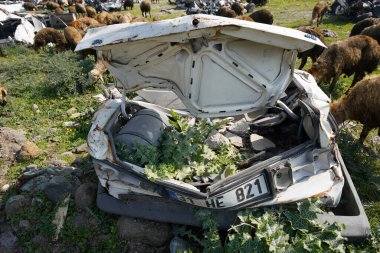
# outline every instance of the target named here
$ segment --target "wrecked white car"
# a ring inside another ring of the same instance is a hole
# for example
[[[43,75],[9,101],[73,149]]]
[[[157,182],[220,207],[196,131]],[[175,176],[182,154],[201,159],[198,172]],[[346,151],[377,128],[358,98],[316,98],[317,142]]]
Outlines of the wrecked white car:
[[[312,197],[319,197],[334,210],[350,210],[344,216],[325,214],[323,220],[333,220],[339,217],[348,222],[346,235],[361,237],[368,235],[368,221],[345,167],[334,139],[337,133],[337,127],[329,112],[329,99],[316,84],[312,76],[305,72],[294,69],[297,53],[307,50],[316,45],[324,46],[316,37],[292,29],[208,15],[196,15],[150,23],[123,24],[89,30],[76,50],[91,48],[96,49],[99,56],[125,92],[137,92],[137,99],[129,100],[125,98],[108,100],[96,114],[87,140],[90,154],[101,185],[98,197],[98,206],[102,209],[113,213],[182,224],[198,225],[191,207],[207,208],[214,211],[221,227],[226,227],[232,223],[239,209],[289,203]],[[227,142],[237,155],[244,153],[246,160],[235,165],[232,173],[222,166],[218,173],[207,173],[207,167],[211,158],[204,159],[200,170],[199,163],[185,165],[190,171],[183,181],[179,176],[171,178],[157,176],[154,180],[148,179],[147,166],[139,166],[121,157],[118,148],[120,142],[126,152],[133,152],[133,144],[143,145],[147,151],[152,147],[159,149],[167,132],[180,131],[174,127],[176,115],[181,115],[191,126],[204,119],[212,126],[224,120],[225,124],[208,135],[204,146],[214,154],[218,154],[209,142],[215,134]],[[355,201],[350,207],[341,206],[342,193]]]

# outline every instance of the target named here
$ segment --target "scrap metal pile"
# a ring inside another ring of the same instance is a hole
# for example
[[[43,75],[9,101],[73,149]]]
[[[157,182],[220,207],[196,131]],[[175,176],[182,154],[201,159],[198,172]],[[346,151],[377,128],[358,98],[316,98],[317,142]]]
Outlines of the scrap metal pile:
[[[229,7],[235,2],[241,2],[237,0],[177,0],[176,2],[177,8],[184,9],[186,10],[187,14],[200,14],[198,13],[207,14],[211,14],[215,15],[219,8],[224,6]],[[244,3],[243,5],[254,5],[247,3],[249,4]]]
[[[331,6],[331,12],[336,15],[352,18],[356,21],[362,20],[362,19],[370,17],[374,17],[379,18],[380,16],[380,0],[368,0],[364,1],[360,0],[336,0]]]

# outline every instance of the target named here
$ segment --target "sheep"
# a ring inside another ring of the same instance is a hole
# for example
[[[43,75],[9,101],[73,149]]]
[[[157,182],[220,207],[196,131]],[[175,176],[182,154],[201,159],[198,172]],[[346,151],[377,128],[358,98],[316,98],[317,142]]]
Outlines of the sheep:
[[[231,5],[231,9],[237,14],[235,15],[241,16],[243,15],[244,7],[241,3],[235,2]]]
[[[147,20],[143,17],[136,17],[132,19],[131,22],[132,23],[143,22],[147,22]]]
[[[99,23],[107,25],[117,24],[119,21],[117,16],[107,12],[104,11],[97,15],[96,19]]]
[[[119,14],[115,14],[115,15],[117,19],[117,23],[130,23],[132,19],[132,15],[129,13],[117,13]]]
[[[314,47],[310,49],[303,52],[298,53],[297,58],[298,58],[302,59],[300,64],[299,69],[303,69],[307,61],[308,56],[309,57],[311,58],[313,63],[314,63],[324,50],[324,48],[320,46],[316,45]],[[321,32],[317,27],[311,26],[306,26],[302,27],[296,28],[301,31],[312,35],[316,37],[324,43],[325,43],[323,34]]]
[[[84,18],[80,18],[71,22],[70,26],[71,26],[77,29],[81,34],[83,37],[85,34],[85,33],[90,26],[95,26],[99,25],[99,22],[96,20],[92,18],[86,17],[82,17]]]
[[[355,74],[351,85],[351,88],[360,80],[364,77],[365,72],[370,73],[376,69],[380,58],[380,47],[377,42],[377,41],[370,37],[362,35],[357,35],[337,42],[329,46],[321,55],[308,71],[309,73],[313,75],[318,84],[328,82],[332,79],[329,88],[329,92],[331,93],[335,87],[340,75],[345,74],[348,76]]]
[[[92,70],[88,73],[89,81],[92,84],[97,82],[100,81],[102,85],[104,83],[103,79],[103,75],[107,70],[107,69],[101,60],[97,60],[95,65]]]
[[[328,3],[324,1],[319,1],[314,7],[312,12],[312,16],[311,23],[313,26],[316,23],[317,26],[322,23],[323,16],[324,16],[328,9]]]
[[[134,6],[134,1],[132,0],[125,0],[123,6],[125,11],[129,6],[130,10],[132,10]]]
[[[143,0],[140,4],[140,9],[142,13],[142,15],[145,19],[147,17],[147,13],[149,13],[150,18],[151,16],[151,12],[150,14],[151,6],[150,1],[146,0]]]
[[[252,0],[252,3],[256,5],[254,6],[263,6],[267,4],[269,0]]]
[[[86,9],[82,4],[76,3],[75,6],[76,12],[78,15],[83,14],[83,17],[86,13]]]
[[[1,106],[5,106],[7,102],[7,91],[0,83],[0,104]]]
[[[37,33],[34,38],[34,49],[38,51],[40,48],[45,46],[49,43],[54,43],[59,51],[63,51],[66,48],[67,44],[66,40],[62,32],[59,31],[53,28],[44,28],[37,32]]]
[[[349,36],[351,37],[352,36],[358,35],[366,28],[370,26],[375,25],[380,23],[380,19],[376,18],[368,18],[363,20],[362,20],[356,23],[353,27],[351,31]]]
[[[29,2],[24,2],[23,7],[26,11],[31,11],[36,10],[36,7],[33,3]]]
[[[254,22],[252,18],[248,16],[237,16],[236,19],[248,21]]]
[[[60,6],[59,4],[54,2],[48,1],[46,4],[47,9],[51,11],[54,11],[55,9],[60,7]]]
[[[75,28],[71,26],[69,26],[64,29],[64,35],[68,45],[72,50],[74,50],[78,43],[81,41],[82,37],[81,33]]]
[[[0,45],[0,57],[5,57],[6,55],[4,52],[2,47]]]
[[[369,132],[373,129],[380,127],[380,75],[374,75],[376,76],[369,77],[358,82],[356,86],[352,88],[348,94],[341,97],[336,101],[332,102],[329,109],[339,124],[349,119],[358,121],[363,124],[363,129],[360,135],[359,142],[363,144]],[[380,133],[378,129],[378,136]]]
[[[94,8],[91,6],[86,6],[85,9],[88,17],[92,18],[96,18],[96,13],[97,15],[95,8]]]
[[[217,16],[219,16],[231,18],[235,18],[237,16],[235,12],[235,11],[228,7],[224,6],[222,7],[220,7],[216,13]]]
[[[376,40],[377,40],[378,43],[380,43],[380,24],[376,24],[378,25],[373,25],[366,28],[361,32],[361,35],[365,35],[371,37]]]
[[[61,8],[59,7],[55,9],[55,14],[59,15],[64,13],[64,10]]]
[[[273,24],[273,16],[269,10],[265,9],[261,9],[261,10],[256,11],[249,16],[253,21],[260,23],[269,24],[269,25]]]
[[[69,13],[72,13],[77,14],[75,6],[69,6],[68,9]]]

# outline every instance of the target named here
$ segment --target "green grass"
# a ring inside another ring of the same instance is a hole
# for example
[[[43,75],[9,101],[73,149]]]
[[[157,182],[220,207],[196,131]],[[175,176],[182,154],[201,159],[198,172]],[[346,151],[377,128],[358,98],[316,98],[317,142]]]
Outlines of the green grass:
[[[7,56],[0,59],[0,83],[7,87],[9,95],[8,104],[4,108],[0,108],[0,127],[5,126],[25,131],[28,139],[34,140],[39,147],[47,152],[37,159],[15,163],[8,171],[6,179],[13,181],[17,179],[28,164],[34,163],[45,167],[48,160],[66,151],[71,151],[81,144],[85,143],[87,134],[90,124],[91,112],[80,120],[80,128],[72,129],[64,127],[63,122],[71,120],[65,112],[74,106],[78,112],[85,112],[91,108],[95,110],[100,105],[91,97],[101,91],[97,88],[87,83],[87,72],[93,67],[94,59],[79,60],[75,53],[69,52],[56,54],[49,48],[38,53],[24,46],[17,45],[3,48]],[[360,124],[353,128],[343,130],[338,139],[341,152],[364,206],[370,222],[374,236],[371,243],[366,243],[358,248],[374,252],[380,248],[380,177],[380,148],[378,143],[373,143],[370,138],[377,134],[373,131],[367,139],[364,146],[357,143],[361,128]],[[72,221],[77,213],[74,203],[70,203],[68,218],[62,233],[62,239],[58,242],[64,246],[77,246],[83,252],[120,252],[125,250],[126,242],[119,242],[115,233],[115,217],[101,212],[94,206],[90,210],[98,222],[92,228],[74,228]],[[262,8],[267,8],[273,12],[275,24],[292,28],[310,24],[311,11],[316,1],[312,0],[271,0],[269,4]],[[43,249],[31,244],[30,239],[37,234],[47,236],[50,232],[49,224],[57,207],[44,200],[43,209],[36,207],[21,213],[14,223],[21,219],[29,219],[38,228],[34,231],[28,231],[20,237],[20,242],[26,252],[49,252],[50,248]],[[348,19],[326,16],[320,28],[332,30],[338,34],[339,38],[326,38],[328,44],[347,37],[353,25]],[[173,13],[161,12],[161,10],[176,7],[165,2],[158,4],[153,4],[152,16],[149,20],[158,15],[162,19],[171,18],[181,15],[184,11],[174,11]],[[339,80],[337,88],[331,96],[335,99],[342,95],[348,87],[352,78],[343,77]],[[88,243],[97,236],[97,231],[110,234],[109,238],[95,245]],[[4,202],[8,197],[17,193],[13,186],[2,198]],[[135,16],[142,16],[137,3],[131,12]],[[32,104],[38,105],[40,112],[33,111]],[[72,157],[64,158],[71,163]],[[327,90],[327,86],[323,84],[322,89]],[[310,61],[305,68],[310,66]]]

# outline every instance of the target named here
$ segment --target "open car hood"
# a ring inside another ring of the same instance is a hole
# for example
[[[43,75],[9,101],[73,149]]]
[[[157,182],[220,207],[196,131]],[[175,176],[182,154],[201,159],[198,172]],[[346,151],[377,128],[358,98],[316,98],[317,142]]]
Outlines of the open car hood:
[[[293,73],[297,52],[301,52],[309,49],[316,45],[325,47],[323,43],[313,36],[291,29],[241,20],[207,15],[193,15],[151,23],[144,23],[122,24],[93,29],[89,30],[76,49],[78,51],[90,48],[96,49],[107,67],[117,80],[117,85],[133,91],[150,87],[173,90],[193,116],[208,117],[231,116],[259,110],[274,105],[293,78]]]

